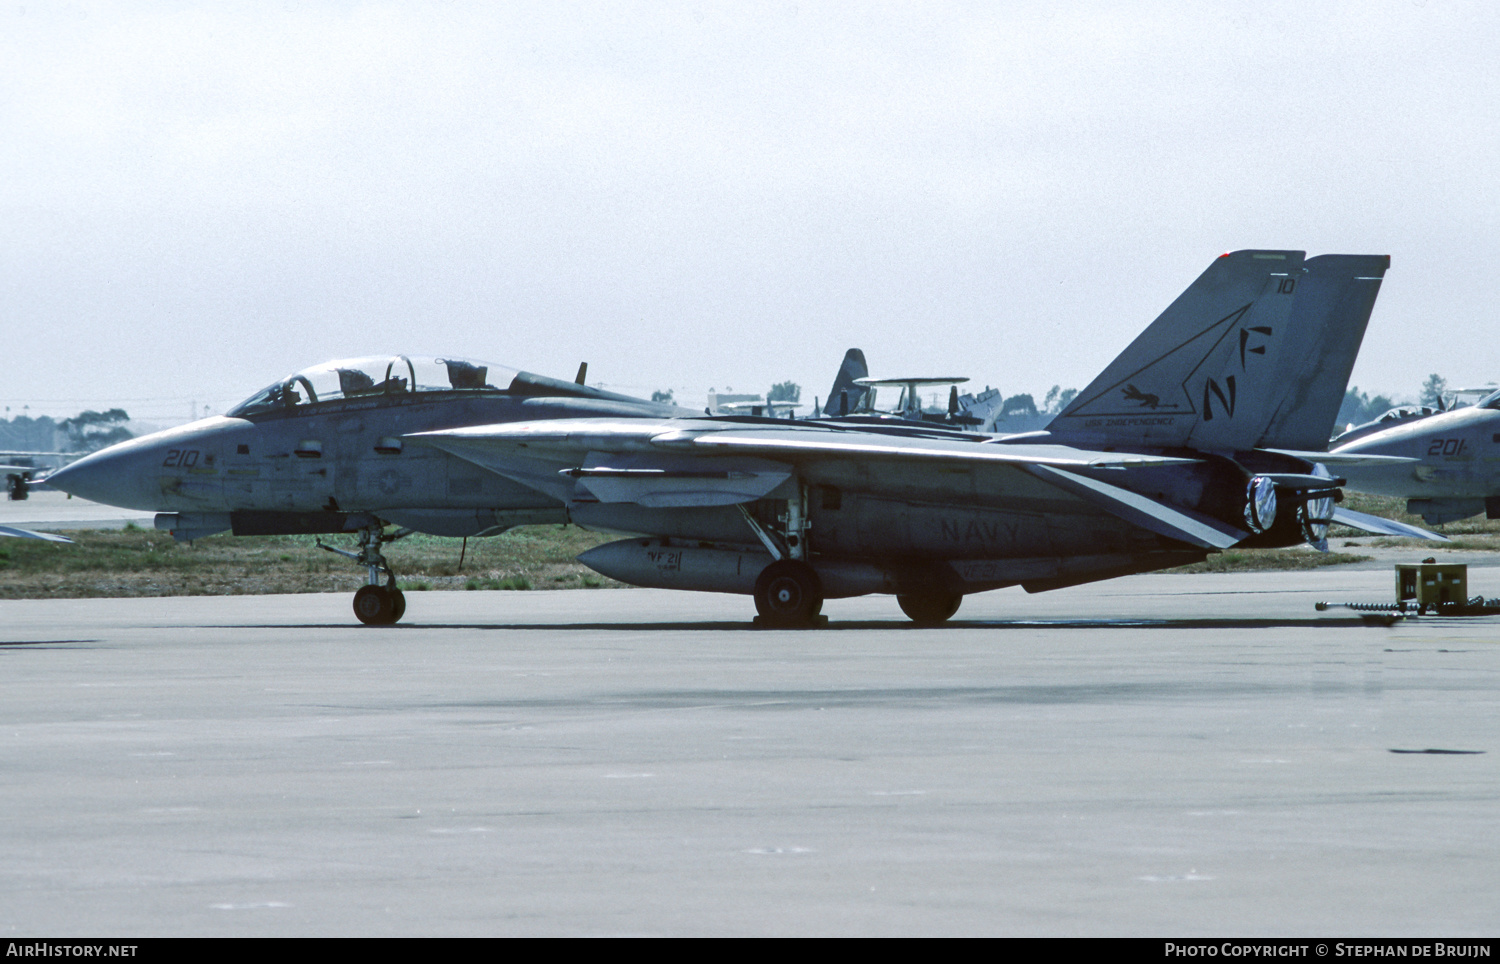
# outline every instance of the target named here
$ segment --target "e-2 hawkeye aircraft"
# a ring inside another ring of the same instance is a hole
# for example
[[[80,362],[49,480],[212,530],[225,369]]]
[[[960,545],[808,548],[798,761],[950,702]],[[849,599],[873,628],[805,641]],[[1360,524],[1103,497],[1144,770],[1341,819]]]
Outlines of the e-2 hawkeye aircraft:
[[[183,541],[227,531],[242,535],[358,533],[358,552],[325,546],[367,568],[369,582],[356,593],[353,607],[361,622],[391,624],[403,614],[406,602],[382,546],[413,531],[455,537],[494,535],[518,525],[567,522],[566,506],[554,497],[429,446],[408,444],[410,434],[467,425],[591,416],[662,418],[683,414],[685,410],[585,386],[583,366],[574,383],[467,359],[408,356],[382,356],[338,360],[299,371],[260,391],[225,414],[116,444],[60,469],[45,479],[54,488],[101,503],[158,512],[155,525]]]
[[[1221,256],[1043,431],[1004,437],[838,418],[799,422],[746,418],[568,419],[462,427],[407,437],[552,496],[582,526],[638,535],[584,552],[580,562],[633,585],[751,594],[763,621],[787,626],[812,623],[826,598],[888,592],[918,622],[940,622],[954,615],[964,594],[1019,584],[1032,592],[1187,564],[1229,547],[1324,544],[1330,520],[1379,532],[1428,535],[1419,530],[1334,507],[1340,483],[1324,466],[1350,460],[1326,455],[1326,443],[1389,259],[1385,256],[1331,255],[1308,259],[1300,251],[1239,251]]]
[[[825,405],[817,408],[814,418],[838,418],[853,423],[887,424],[898,421],[919,423],[932,427],[949,427],[967,431],[987,431],[993,426],[1003,401],[997,389],[988,389],[979,395],[959,395],[957,386],[968,381],[967,377],[922,377],[870,378],[862,349],[852,348],[846,352]],[[922,405],[918,388],[947,384],[950,388],[946,411],[927,411]],[[883,405],[881,388],[901,389],[894,405]]]

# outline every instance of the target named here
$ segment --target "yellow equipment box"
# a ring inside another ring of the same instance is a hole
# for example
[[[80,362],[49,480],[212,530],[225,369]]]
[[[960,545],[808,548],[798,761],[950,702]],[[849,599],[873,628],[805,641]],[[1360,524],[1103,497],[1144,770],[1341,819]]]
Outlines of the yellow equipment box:
[[[1448,606],[1462,606],[1468,604],[1467,585],[1467,566],[1463,564],[1439,564],[1432,561],[1418,564],[1397,564],[1395,568],[1397,601],[1403,609],[1413,605],[1419,612]]]

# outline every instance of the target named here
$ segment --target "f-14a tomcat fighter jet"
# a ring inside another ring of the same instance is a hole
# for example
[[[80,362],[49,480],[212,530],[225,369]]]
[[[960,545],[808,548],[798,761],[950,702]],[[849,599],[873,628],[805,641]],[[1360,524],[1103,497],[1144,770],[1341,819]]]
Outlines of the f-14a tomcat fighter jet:
[[[102,502],[158,512],[157,525],[184,540],[228,530],[240,535],[358,533],[359,551],[334,549],[367,568],[370,582],[355,595],[356,616],[373,625],[399,620],[405,603],[382,546],[410,530],[448,536],[490,535],[521,524],[565,521],[636,536],[589,551],[582,562],[636,584],[752,594],[768,621],[795,624],[812,620],[825,597],[894,592],[909,616],[931,622],[951,616],[963,594],[1019,583],[1034,591],[1171,566],[1235,545],[1287,545],[1321,538],[1337,491],[1321,454],[1386,266],[1385,257],[1243,251],[1221,257],[1043,433],[996,438],[920,425],[827,419],[807,422],[747,417],[701,418],[679,409],[551,378],[457,358],[377,357],[331,362],[284,377],[222,416],[122,443],[73,463],[47,479],[57,489]]]
[[[567,521],[566,505],[553,496],[430,446],[409,444],[410,434],[468,425],[581,417],[669,417],[685,410],[584,386],[584,368],[573,383],[473,360],[408,356],[381,356],[335,361],[294,373],[253,395],[228,413],[111,446],[53,473],[47,480],[54,488],[107,504],[157,512],[156,525],[184,541],[228,530],[238,535],[359,533],[360,551],[332,549],[367,567],[370,582],[355,595],[354,612],[365,623],[391,623],[400,618],[406,604],[381,545],[411,531],[458,537],[496,534],[517,525]],[[387,523],[401,527],[394,535],[386,532]]]
[[[1384,256],[1332,255],[1306,259],[1300,251],[1239,251],[1221,256],[1042,432],[997,437],[897,424],[721,418],[581,418],[480,425],[417,433],[404,441],[425,444],[554,498],[583,526],[638,535],[587,551],[579,560],[606,575],[637,585],[749,594],[765,622],[796,626],[814,621],[825,598],[887,592],[918,622],[939,622],[953,616],[964,594],[1019,584],[1033,592],[1191,563],[1228,547],[1323,543],[1331,520],[1389,533],[1396,524],[1333,508],[1341,482],[1326,469],[1326,443],[1389,259]]]

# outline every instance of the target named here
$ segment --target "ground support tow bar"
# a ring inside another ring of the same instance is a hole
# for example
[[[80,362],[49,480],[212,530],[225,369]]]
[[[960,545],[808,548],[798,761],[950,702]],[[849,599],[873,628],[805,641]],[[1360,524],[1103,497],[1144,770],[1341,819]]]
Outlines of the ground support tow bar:
[[[1314,604],[1319,613],[1334,608],[1344,608],[1360,613],[1364,622],[1389,626],[1404,618],[1432,614],[1442,616],[1483,616],[1500,614],[1500,598],[1485,599],[1482,595],[1467,596],[1467,566],[1463,564],[1437,564],[1433,558],[1418,564],[1397,564],[1395,568],[1396,584],[1395,601],[1388,603],[1342,603],[1321,601]]]

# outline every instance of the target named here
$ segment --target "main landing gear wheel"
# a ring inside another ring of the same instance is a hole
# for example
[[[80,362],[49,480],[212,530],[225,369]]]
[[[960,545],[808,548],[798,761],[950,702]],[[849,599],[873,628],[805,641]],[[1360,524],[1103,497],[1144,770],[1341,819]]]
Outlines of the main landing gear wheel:
[[[948,620],[957,612],[962,600],[961,594],[938,592],[901,594],[896,597],[903,612],[916,623],[920,625],[938,625]]]
[[[823,601],[821,581],[812,567],[801,561],[784,559],[767,566],[757,579],[754,595],[757,610],[764,622],[773,626],[790,627],[811,625],[821,609]]]
[[[367,585],[356,591],[353,603],[353,607],[356,617],[365,625],[392,625],[404,615],[406,605],[403,592],[394,587]]]

